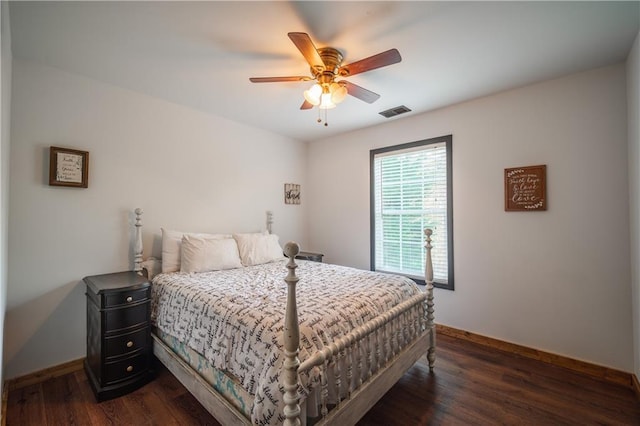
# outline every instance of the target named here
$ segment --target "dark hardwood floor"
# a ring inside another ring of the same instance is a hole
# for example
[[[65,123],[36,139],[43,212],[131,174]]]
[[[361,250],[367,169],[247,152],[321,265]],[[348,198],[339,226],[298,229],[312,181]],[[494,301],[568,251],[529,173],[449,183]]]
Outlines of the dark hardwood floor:
[[[640,425],[640,404],[631,389],[601,382],[583,375],[537,361],[490,349],[474,343],[446,336],[438,336],[438,345],[436,367],[433,373],[429,372],[424,358],[410,369],[404,376],[372,409],[359,423],[359,425],[587,425]],[[215,421],[166,369],[161,369],[154,381],[129,395],[96,404],[83,370],[37,384],[9,392],[6,423],[10,426],[19,425],[218,425]]]

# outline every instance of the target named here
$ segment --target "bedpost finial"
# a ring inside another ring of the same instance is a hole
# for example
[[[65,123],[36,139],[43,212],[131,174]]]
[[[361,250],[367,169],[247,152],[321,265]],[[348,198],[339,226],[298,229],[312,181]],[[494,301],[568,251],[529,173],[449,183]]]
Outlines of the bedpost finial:
[[[432,241],[431,236],[433,232],[431,228],[425,228],[424,233],[426,237],[424,246],[426,250],[425,267],[425,280],[428,286],[433,284],[433,268],[431,251],[432,249]]]
[[[134,254],[134,270],[140,274],[142,270],[143,252],[142,233],[141,229],[142,225],[142,220],[143,208],[136,208],[134,211],[136,216],[134,225],[135,227]]]
[[[285,244],[284,249],[284,253],[287,257],[292,258],[294,258],[300,251],[299,245],[295,242],[291,241]]]
[[[273,217],[273,213],[271,210],[267,210],[266,213],[266,222],[267,230],[269,234],[272,234]]]

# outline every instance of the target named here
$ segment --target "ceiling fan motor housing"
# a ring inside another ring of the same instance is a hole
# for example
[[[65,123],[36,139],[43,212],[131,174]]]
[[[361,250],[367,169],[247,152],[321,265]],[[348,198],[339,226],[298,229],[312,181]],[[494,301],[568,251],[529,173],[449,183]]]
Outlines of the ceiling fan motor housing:
[[[332,81],[338,73],[341,64],[343,60],[343,55],[339,50],[329,47],[318,48],[317,50],[325,66],[324,69],[320,69],[311,67],[312,74],[317,78],[320,83],[325,83],[322,79],[326,78],[328,83]]]

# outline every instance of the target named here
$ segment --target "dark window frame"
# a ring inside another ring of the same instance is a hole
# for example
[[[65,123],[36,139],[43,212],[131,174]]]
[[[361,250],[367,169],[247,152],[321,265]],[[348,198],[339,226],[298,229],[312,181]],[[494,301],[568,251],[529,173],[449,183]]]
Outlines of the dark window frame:
[[[434,287],[450,290],[454,290],[454,258],[453,253],[454,249],[453,244],[453,202],[452,157],[452,134],[438,137],[406,143],[370,150],[370,269],[375,272],[375,246],[376,242],[375,237],[375,181],[374,162],[376,155],[418,147],[431,145],[437,143],[444,143],[446,147],[447,175],[447,241],[448,283],[434,281]],[[426,285],[424,280],[411,277],[417,284]]]

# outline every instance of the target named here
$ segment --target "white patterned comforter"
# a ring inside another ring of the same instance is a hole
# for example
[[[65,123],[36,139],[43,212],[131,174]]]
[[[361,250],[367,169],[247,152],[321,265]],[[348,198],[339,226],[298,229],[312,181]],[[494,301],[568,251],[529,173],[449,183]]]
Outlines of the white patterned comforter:
[[[235,376],[249,393],[255,396],[251,417],[254,425],[282,424],[283,416],[282,390],[279,383],[283,360],[282,339],[287,288],[284,278],[286,274],[285,260],[266,264],[237,269],[204,273],[175,273],[158,275],[153,279],[152,298],[152,320],[159,329],[174,336],[205,357],[217,368]],[[310,353],[414,295],[420,293],[420,289],[408,278],[310,261],[298,261],[297,275],[300,279],[297,285],[298,314],[300,321],[301,350],[299,356],[301,362],[308,358]],[[308,393],[309,384],[317,382],[317,378],[302,375],[302,396]]]

